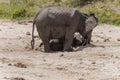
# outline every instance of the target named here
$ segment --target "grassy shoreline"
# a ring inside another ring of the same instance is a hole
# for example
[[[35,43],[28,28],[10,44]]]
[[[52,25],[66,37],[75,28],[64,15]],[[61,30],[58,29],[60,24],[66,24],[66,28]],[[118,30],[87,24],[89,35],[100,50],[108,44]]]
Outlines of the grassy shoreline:
[[[32,0],[10,0],[10,2],[8,3],[0,3],[0,19],[4,19],[19,20],[32,20],[38,10],[47,5],[57,5],[75,8],[79,9],[79,10],[88,14],[93,13],[93,12],[97,14],[100,23],[105,23],[115,25],[120,25],[120,1],[118,0],[98,0],[97,2],[97,0],[94,2],[90,2],[92,3],[82,5],[83,3],[82,4],[74,3],[73,4],[73,0],[69,0],[70,1],[66,0],[34,0],[36,1]],[[79,0],[74,0],[75,1],[81,1]]]

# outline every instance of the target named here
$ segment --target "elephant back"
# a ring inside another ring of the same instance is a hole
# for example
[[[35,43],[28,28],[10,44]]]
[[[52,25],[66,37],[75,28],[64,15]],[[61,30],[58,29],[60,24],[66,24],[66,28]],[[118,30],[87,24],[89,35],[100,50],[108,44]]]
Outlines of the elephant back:
[[[47,18],[49,21],[48,20],[48,25],[53,25],[54,23],[54,26],[67,26],[71,25],[72,19],[73,17],[74,19],[74,16],[76,9],[70,8],[70,9],[62,7],[49,7],[48,10]]]

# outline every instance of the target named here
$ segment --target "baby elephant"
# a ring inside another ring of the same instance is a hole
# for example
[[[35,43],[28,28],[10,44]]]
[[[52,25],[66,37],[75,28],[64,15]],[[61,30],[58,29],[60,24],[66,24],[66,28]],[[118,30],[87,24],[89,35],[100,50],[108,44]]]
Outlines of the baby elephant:
[[[35,44],[34,37],[34,32],[35,24],[37,29],[38,34],[42,41],[44,45],[44,49],[46,53],[47,52],[51,51],[49,42],[51,41],[49,40],[56,39],[60,40],[58,39],[63,38],[64,38],[63,43],[64,41],[64,45],[62,45],[63,47],[63,51],[68,51],[68,52],[72,51],[72,43],[74,35],[75,32],[79,32],[82,36],[84,39],[84,45],[88,44],[89,43],[91,38],[89,34],[91,33],[93,29],[97,26],[98,22],[98,20],[97,16],[93,13],[87,16],[87,15],[74,8],[67,8],[59,6],[51,6],[43,8],[42,8],[36,15],[33,21],[32,37],[31,44],[32,50],[34,47],[34,42]]]
[[[54,39],[50,40],[50,47],[52,51],[63,51],[63,47],[64,43],[63,39]]]
[[[58,39],[54,39],[50,40],[49,45],[50,43],[50,47],[52,51],[63,51],[64,43],[64,39],[60,39],[62,38]],[[82,45],[82,38],[81,40],[80,35],[77,35],[73,38],[72,47],[76,47],[75,48],[81,45]],[[42,42],[40,45],[40,48],[43,44]]]

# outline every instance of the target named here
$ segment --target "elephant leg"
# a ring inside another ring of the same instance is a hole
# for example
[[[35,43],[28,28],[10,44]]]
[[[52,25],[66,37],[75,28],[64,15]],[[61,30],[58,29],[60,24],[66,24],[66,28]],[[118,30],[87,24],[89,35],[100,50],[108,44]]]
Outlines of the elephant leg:
[[[72,51],[73,51],[72,46],[71,48],[72,42],[73,41],[72,38],[68,38],[64,40],[66,41],[65,42],[63,51],[69,51],[67,52]]]
[[[45,52],[50,52],[51,51],[49,43],[49,39],[45,39],[44,41],[43,39],[44,48]]]
[[[88,44],[90,44],[91,39],[92,35],[92,29],[86,36],[82,38],[82,46],[84,46]]]
[[[49,27],[44,28],[38,29],[38,31],[39,35],[42,40],[44,47],[45,52],[50,52],[51,51],[49,43],[50,39],[50,31]],[[40,47],[42,45],[41,43]],[[47,32],[46,30],[47,28]]]
[[[91,39],[92,35],[92,30],[88,33],[87,38],[87,44],[90,44]]]
[[[90,44],[91,39],[92,35],[92,29],[91,31],[87,33],[87,35],[82,38],[82,46],[84,46],[88,44]]]
[[[84,38],[83,36],[82,40],[82,44],[80,45],[84,46],[87,45],[87,41],[88,43],[87,38]]]
[[[65,37],[65,42],[63,51],[73,51],[72,46],[73,39],[74,33],[72,32],[68,29],[66,34]]]

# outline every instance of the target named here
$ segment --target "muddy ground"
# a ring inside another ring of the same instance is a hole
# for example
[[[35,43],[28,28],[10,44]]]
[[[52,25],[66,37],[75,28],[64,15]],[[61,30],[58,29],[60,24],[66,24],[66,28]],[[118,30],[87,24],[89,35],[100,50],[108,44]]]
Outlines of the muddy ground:
[[[103,25],[98,25],[94,30],[91,44],[90,45],[78,47],[74,52],[60,52],[44,53],[42,49],[38,47],[41,41],[38,37],[35,38],[36,42],[34,51],[31,49],[30,44],[31,37],[32,23],[28,22],[22,22],[4,21],[0,21],[0,80],[120,80],[120,27],[118,27],[110,25],[102,24]],[[35,34],[37,37],[37,32]]]

